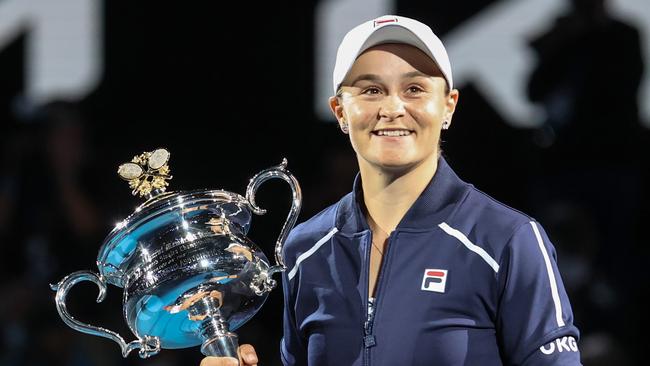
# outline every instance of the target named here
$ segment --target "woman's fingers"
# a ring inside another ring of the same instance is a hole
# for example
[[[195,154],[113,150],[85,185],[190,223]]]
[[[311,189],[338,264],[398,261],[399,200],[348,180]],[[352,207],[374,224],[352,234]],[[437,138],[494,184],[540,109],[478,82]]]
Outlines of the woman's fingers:
[[[230,357],[206,357],[201,361],[200,366],[239,366],[239,363],[237,359]]]
[[[253,346],[249,344],[243,344],[238,349],[241,365],[239,365],[237,360],[235,358],[227,357],[206,357],[201,361],[200,366],[252,366],[256,366],[258,362],[258,358],[255,350]]]
[[[245,364],[246,365],[250,365],[252,366],[257,365],[258,361],[258,356],[257,358],[256,352],[253,346],[249,344],[244,344],[239,347],[240,358],[241,357]]]

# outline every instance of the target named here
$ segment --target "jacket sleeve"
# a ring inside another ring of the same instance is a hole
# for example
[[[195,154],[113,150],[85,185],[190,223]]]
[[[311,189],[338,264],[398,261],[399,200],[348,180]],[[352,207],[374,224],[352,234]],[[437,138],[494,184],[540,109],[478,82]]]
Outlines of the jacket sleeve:
[[[580,365],[580,355],[577,343],[579,339],[579,331],[573,324],[573,316],[570,303],[557,267],[555,250],[545,232],[538,223],[532,221],[519,227],[514,233],[502,255],[498,277],[500,293],[497,321],[497,335],[504,363],[510,365],[540,366],[545,365]]]
[[[294,261],[287,254],[287,250],[292,240],[292,235],[290,234],[285,245],[285,251],[284,256],[286,264],[289,268],[282,273],[282,284],[284,301],[283,320],[283,335],[280,346],[280,350],[282,361],[285,366],[294,365],[306,365],[307,354],[306,349],[306,344],[298,328],[295,315],[296,299],[296,292],[293,286],[298,280],[297,276],[290,280],[288,276]]]

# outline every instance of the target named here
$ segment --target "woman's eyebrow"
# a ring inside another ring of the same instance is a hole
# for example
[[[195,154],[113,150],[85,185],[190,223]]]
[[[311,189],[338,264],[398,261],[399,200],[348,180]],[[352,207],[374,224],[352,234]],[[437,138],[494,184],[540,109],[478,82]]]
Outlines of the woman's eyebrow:
[[[413,71],[406,73],[402,74],[402,78],[408,78],[423,77],[427,78],[432,76],[419,71]]]
[[[379,75],[373,74],[362,74],[358,76],[348,85],[355,85],[357,82],[362,81],[367,81],[378,82],[382,79]]]

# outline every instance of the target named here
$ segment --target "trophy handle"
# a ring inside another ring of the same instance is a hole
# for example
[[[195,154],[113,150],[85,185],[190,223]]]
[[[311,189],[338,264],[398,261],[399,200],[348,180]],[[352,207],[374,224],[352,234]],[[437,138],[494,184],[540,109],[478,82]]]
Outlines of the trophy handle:
[[[63,278],[58,284],[49,286],[56,291],[55,301],[58,312],[63,321],[70,327],[80,332],[88,334],[107,338],[112,340],[119,344],[123,357],[127,357],[130,352],[136,349],[140,349],[139,354],[141,358],[147,358],[160,352],[160,341],[158,337],[145,336],[127,344],[121,336],[115,332],[83,323],[75,319],[68,312],[65,302],[67,294],[72,287],[79,282],[86,281],[94,282],[99,288],[99,294],[96,301],[99,303],[103,301],[106,295],[106,283],[104,277],[89,271],[77,271]]]
[[[281,164],[262,171],[255,175],[249,182],[246,192],[246,198],[253,212],[259,215],[265,214],[266,210],[262,209],[255,204],[255,193],[260,185],[267,180],[274,178],[279,178],[284,180],[290,185],[292,192],[292,205],[287,218],[282,228],[280,235],[277,240],[275,248],[275,253],[276,265],[268,269],[266,282],[268,290],[272,289],[276,282],[270,278],[274,273],[281,272],[286,270],[286,266],[282,257],[282,251],[284,243],[290,231],[294,226],[298,217],[301,208],[302,198],[301,190],[298,182],[294,176],[286,169],[288,159],[284,158]]]

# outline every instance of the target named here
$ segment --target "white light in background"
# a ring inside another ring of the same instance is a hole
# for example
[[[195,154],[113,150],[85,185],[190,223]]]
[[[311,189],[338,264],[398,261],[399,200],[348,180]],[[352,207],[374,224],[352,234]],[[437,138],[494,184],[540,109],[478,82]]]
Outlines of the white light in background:
[[[328,98],[333,95],[332,86],[332,74],[338,45],[348,30],[364,21],[386,14],[394,13],[396,7],[393,0],[323,0],[318,3],[315,12],[314,22],[316,42],[314,50],[316,75],[314,97],[314,107],[319,117],[323,120],[334,120],[328,105]]]
[[[535,56],[527,43],[529,38],[548,29],[559,15],[568,8],[569,0],[502,0],[493,4],[458,26],[442,38],[450,56],[456,86],[461,88],[469,82],[473,83],[494,108],[511,124],[517,127],[534,127],[540,125],[545,116],[541,108],[527,99],[526,83],[536,64]],[[326,100],[332,95],[331,85],[332,71],[338,44],[345,34],[351,27],[376,16],[393,13],[394,1],[372,1],[339,0],[335,1],[322,1],[316,12],[316,31],[315,58],[317,79],[315,85],[315,112],[322,121],[334,121]],[[631,21],[640,31],[645,65],[644,78],[641,82],[639,100],[641,118],[645,126],[650,128],[650,6],[647,0],[608,0],[608,8],[612,14],[623,21]]]
[[[54,100],[76,101],[86,96],[95,89],[99,82],[103,71],[103,27],[102,0],[5,0],[0,2],[0,51],[22,33],[27,33],[25,58],[26,66],[26,82],[24,95],[31,104],[42,104]]]

